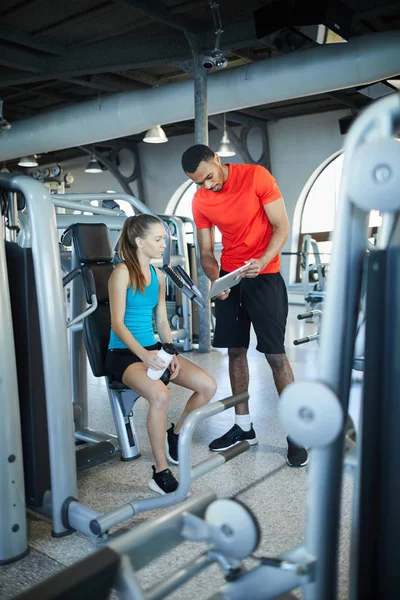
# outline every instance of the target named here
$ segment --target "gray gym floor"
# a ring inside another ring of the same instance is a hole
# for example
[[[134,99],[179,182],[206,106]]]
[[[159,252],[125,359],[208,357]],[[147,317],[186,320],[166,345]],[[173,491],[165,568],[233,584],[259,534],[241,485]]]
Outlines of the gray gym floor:
[[[194,482],[191,494],[211,489],[221,497],[234,496],[247,504],[257,516],[263,532],[261,544],[256,555],[274,556],[302,541],[304,528],[307,475],[306,469],[295,470],[286,466],[286,439],[277,417],[277,397],[271,373],[263,355],[257,352],[253,347],[249,352],[251,410],[259,444],[222,467]],[[27,557],[14,564],[0,567],[0,600],[6,600],[89,554],[105,543],[77,533],[62,539],[52,539],[50,523],[30,512],[28,519],[30,552]],[[136,428],[140,435],[142,457],[131,464],[115,460],[79,475],[79,501],[99,510],[107,510],[136,497],[147,497],[153,494],[146,485],[151,473],[152,458],[145,426],[147,403],[141,398],[135,405]],[[315,341],[299,347],[293,347],[293,339],[315,331],[315,325],[297,321],[296,316],[302,307],[290,306],[286,348],[296,379],[303,379],[316,371],[318,347]],[[142,584],[145,588],[202,552],[204,546],[187,542],[139,573]],[[340,600],[347,599],[349,543],[353,478],[347,473],[344,477],[339,565],[340,573]],[[192,455],[195,464],[209,455],[207,444],[233,425],[233,409],[202,422],[195,435]],[[89,373],[90,426],[96,429],[113,432],[113,422],[103,381],[96,379]],[[228,373],[228,359],[226,350],[213,350],[210,354],[190,353],[186,355],[216,377],[218,388],[215,400],[231,395]],[[170,596],[175,600],[189,599],[196,594],[196,600],[202,600],[210,597],[223,580],[218,568],[213,566]],[[172,385],[169,421],[176,422],[189,393]],[[143,513],[112,532],[113,537],[168,510]],[[249,558],[248,566],[255,563]]]

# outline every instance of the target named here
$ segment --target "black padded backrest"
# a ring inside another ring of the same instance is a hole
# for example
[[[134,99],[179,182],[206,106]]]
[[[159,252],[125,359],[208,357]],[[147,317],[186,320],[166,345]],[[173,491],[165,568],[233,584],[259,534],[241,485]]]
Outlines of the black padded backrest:
[[[37,295],[32,252],[31,248],[20,248],[17,243],[6,242],[5,246],[10,293],[17,367],[22,436],[23,440],[23,459],[25,475],[25,489],[28,506],[42,507],[45,492],[50,489],[50,466],[48,448],[48,437],[45,384],[43,366]]]
[[[81,264],[102,263],[107,262],[111,263],[113,259],[113,252],[109,238],[107,226],[104,224],[89,224],[77,223],[70,226],[74,248],[77,254],[78,259]]]
[[[83,320],[84,339],[89,362],[94,375],[98,377],[106,375],[105,368],[105,359],[109,342],[111,322],[108,289],[108,281],[114,267],[112,263],[113,257],[113,252],[109,238],[108,230],[105,224],[86,224],[78,223],[71,226],[72,241],[77,258],[81,265],[85,265],[92,270],[95,283],[98,306],[96,310]]]
[[[83,326],[84,339],[88,358],[94,376],[99,377],[106,375],[105,362],[110,335],[110,328],[111,324],[110,309],[108,304],[99,304],[96,310],[84,319]]]

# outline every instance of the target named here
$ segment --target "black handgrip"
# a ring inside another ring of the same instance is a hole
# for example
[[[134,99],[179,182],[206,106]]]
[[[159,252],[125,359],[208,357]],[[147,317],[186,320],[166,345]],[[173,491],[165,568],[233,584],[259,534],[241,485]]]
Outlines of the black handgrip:
[[[297,319],[299,320],[308,319],[306,318],[311,318],[315,315],[314,314],[313,312],[307,312],[309,313],[304,313],[297,315]]]
[[[183,282],[177,273],[168,265],[163,265],[163,269],[166,274],[174,283],[178,288],[182,289],[184,285]]]
[[[310,339],[309,337],[304,337],[306,338],[302,338],[298,339],[293,342],[295,346],[302,344],[307,343],[311,340]]]
[[[225,399],[218,401],[221,402],[224,406],[224,410],[226,410],[238,404],[249,400],[249,396],[248,392],[241,392],[241,393],[231,396]]]
[[[89,297],[91,298],[94,295],[96,295],[96,287],[94,278],[93,273],[91,269],[86,267],[83,271],[83,275],[85,282],[86,289]]]
[[[178,264],[175,268],[175,272],[176,270],[178,274],[185,282],[187,284],[191,287],[194,285],[194,282],[183,268],[182,266]]]
[[[242,441],[227,450],[219,452],[219,454],[223,455],[225,459],[225,462],[227,462],[246,451],[246,450],[250,448],[250,444],[246,441]]]
[[[64,276],[62,282],[64,287],[70,283],[75,277],[81,274],[81,267],[76,267],[76,268],[71,271],[71,272]]]

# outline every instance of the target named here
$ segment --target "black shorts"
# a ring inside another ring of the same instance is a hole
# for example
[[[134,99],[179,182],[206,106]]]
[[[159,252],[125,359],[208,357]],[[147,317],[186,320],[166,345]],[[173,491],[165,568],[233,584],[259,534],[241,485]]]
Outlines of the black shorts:
[[[126,348],[127,349],[108,349],[105,362],[106,373],[111,383],[115,381],[122,382],[123,375],[126,369],[132,364],[142,362],[140,358],[130,350]],[[158,341],[156,344],[144,348],[147,350],[159,350],[162,345]]]
[[[243,278],[238,285],[232,287],[227,300],[215,300],[216,327],[213,346],[219,348],[248,348],[250,339],[250,326],[253,325],[257,339],[257,350],[266,354],[285,354],[284,344],[286,324],[288,312],[288,299],[286,285],[280,273],[262,274],[254,278]],[[225,271],[221,271],[220,276],[224,275]]]

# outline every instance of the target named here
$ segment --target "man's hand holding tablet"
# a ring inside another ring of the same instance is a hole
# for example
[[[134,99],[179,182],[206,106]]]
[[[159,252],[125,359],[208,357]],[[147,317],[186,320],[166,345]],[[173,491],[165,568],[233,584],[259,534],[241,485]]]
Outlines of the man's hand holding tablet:
[[[213,281],[208,295],[209,299],[215,298],[220,300],[224,300],[228,297],[231,288],[239,283],[243,273],[251,266],[249,264],[245,264],[245,265],[226,275]]]

